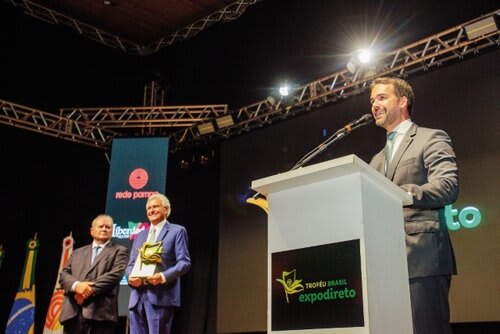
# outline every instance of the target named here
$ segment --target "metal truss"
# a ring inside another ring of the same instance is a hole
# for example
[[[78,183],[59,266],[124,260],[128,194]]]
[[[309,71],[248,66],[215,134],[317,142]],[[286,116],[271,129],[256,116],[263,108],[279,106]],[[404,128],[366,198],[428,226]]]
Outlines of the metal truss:
[[[53,24],[60,24],[65,25],[77,30],[83,36],[110,47],[117,48],[127,53],[135,55],[148,55],[157,51],[163,47],[194,36],[203,30],[220,21],[227,22],[235,19],[242,15],[248,7],[256,3],[259,0],[239,0],[201,19],[190,25],[172,33],[149,45],[141,45],[112,34],[88,24],[79,21],[73,18],[56,11],[27,0],[9,0],[13,5],[17,7],[23,8],[26,14],[46,22]]]
[[[112,140],[118,133],[82,122],[70,119],[50,113],[27,107],[0,99],[0,123],[63,139],[92,146],[98,148],[106,149],[111,147]]]
[[[208,119],[216,118],[228,113],[228,105],[186,105],[184,106],[155,106],[135,107],[113,108],[84,108],[60,109],[60,118],[68,120],[72,120],[76,122],[85,124],[93,128],[98,128],[119,134],[113,131],[131,129],[140,130],[140,135],[162,135],[167,136],[171,134],[171,129],[180,128],[185,128],[180,133],[176,133],[176,138],[174,147],[178,149],[178,143],[182,142],[187,138],[193,138],[199,134],[196,130],[196,125],[203,123]],[[107,144],[101,148],[109,149]],[[120,131],[120,134],[124,134],[124,131]]]
[[[193,127],[211,118],[215,118],[224,115],[228,113],[228,105],[186,105],[184,106],[161,106],[98,108],[60,108],[60,118],[71,120],[107,130],[122,129],[147,129],[153,134],[158,134],[162,131],[155,133],[155,130],[159,130],[167,128],[180,128]]]
[[[229,22],[241,16],[249,6],[254,5],[258,0],[239,0],[206,17],[201,19],[190,25],[167,36],[152,44],[150,48],[153,52],[157,52],[161,48],[172,44],[178,41],[194,36],[203,30],[209,27],[213,24],[220,21]]]
[[[146,106],[160,106],[164,105],[165,97],[165,92],[158,81],[154,80],[148,84],[145,85],[144,90],[143,105]]]
[[[495,19],[500,13],[500,9],[493,12],[398,49],[379,55],[374,67],[352,70],[344,69],[296,88],[291,92],[289,100],[277,99],[265,99],[235,110],[228,110],[227,105],[185,106],[153,106],[118,108],[84,108],[60,109],[60,116],[0,100],[1,111],[0,122],[1,123],[108,150],[114,137],[125,135],[132,129],[141,131],[143,135],[169,135],[171,151],[177,151],[194,144],[226,139],[244,132],[289,118],[301,112],[314,110],[321,106],[343,100],[366,91],[374,77],[393,75],[404,77],[438,68],[447,63],[461,60],[467,56],[472,56],[500,45],[500,35],[497,26],[490,32],[478,35],[474,37],[468,36],[466,28],[476,24],[484,19]],[[235,124],[218,129],[215,119],[230,116]],[[214,132],[202,135],[197,126],[212,123]]]
[[[468,55],[477,55],[480,51],[500,45],[500,37],[498,28],[492,32],[472,38],[467,38],[466,27],[485,19],[498,17],[500,9],[393,51],[382,54],[375,60],[376,66],[368,68],[359,68],[352,72],[346,68],[323,78],[316,80],[294,89],[286,100],[280,99],[275,102],[271,99],[262,100],[230,112],[236,124],[207,135],[206,140],[224,139],[275,122],[288,118],[300,112],[315,109],[325,104],[334,103],[365,92],[374,78],[388,75],[406,77],[415,73],[428,71],[442,66],[448,62],[461,60]],[[171,135],[171,144],[180,146],[187,142],[197,142],[200,138],[193,129],[185,129]]]

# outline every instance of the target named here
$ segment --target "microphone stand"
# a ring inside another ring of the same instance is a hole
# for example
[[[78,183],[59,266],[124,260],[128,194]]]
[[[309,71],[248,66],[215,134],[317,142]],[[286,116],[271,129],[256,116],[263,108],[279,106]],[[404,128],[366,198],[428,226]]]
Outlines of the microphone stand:
[[[340,139],[344,137],[354,130],[366,124],[359,124],[354,126],[346,126],[337,131],[315,148],[302,157],[291,169],[290,171],[295,170],[301,167],[309,161],[318,155],[324,150],[332,144]]]
[[[338,130],[319,145],[302,157],[290,170],[291,171],[301,168],[305,164],[312,159],[318,155],[328,147],[335,142],[344,137],[354,130],[358,128],[367,124],[368,123],[363,123],[352,126],[348,125]],[[261,196],[266,197],[259,193],[255,192],[257,193],[251,197],[256,201],[260,194]]]

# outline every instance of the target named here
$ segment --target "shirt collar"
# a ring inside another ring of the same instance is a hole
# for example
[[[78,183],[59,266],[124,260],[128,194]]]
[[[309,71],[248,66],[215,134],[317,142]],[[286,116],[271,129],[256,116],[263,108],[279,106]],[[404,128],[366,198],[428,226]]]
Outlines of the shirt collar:
[[[160,232],[167,222],[167,220],[166,219],[161,222],[155,225],[151,224],[150,227],[151,228],[155,228],[156,232],[156,233]]]
[[[412,119],[406,119],[397,125],[393,130],[393,132],[397,132],[397,135],[403,134],[402,135],[406,134],[408,130],[409,130],[413,123],[411,120]]]
[[[99,246],[103,248],[107,246],[107,244],[111,241],[109,240],[104,243],[103,244],[99,244],[94,241],[93,240],[92,247],[92,248],[96,248],[94,247]]]

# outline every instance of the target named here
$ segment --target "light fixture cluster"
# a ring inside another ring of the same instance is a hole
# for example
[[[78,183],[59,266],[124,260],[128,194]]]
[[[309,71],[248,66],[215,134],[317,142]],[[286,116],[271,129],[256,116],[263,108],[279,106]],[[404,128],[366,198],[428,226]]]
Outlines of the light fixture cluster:
[[[230,113],[229,115],[222,116],[214,119],[211,119],[207,122],[197,125],[197,130],[200,135],[204,135],[216,132],[218,130],[226,128],[235,125],[233,117]]]

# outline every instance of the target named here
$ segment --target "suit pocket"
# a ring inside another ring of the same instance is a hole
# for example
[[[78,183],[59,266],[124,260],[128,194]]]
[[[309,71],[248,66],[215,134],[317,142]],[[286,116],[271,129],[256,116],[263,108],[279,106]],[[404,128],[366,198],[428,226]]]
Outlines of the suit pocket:
[[[408,222],[404,224],[406,234],[411,235],[417,234],[420,233],[432,233],[437,232],[440,228],[440,223],[436,221],[416,221],[412,222]]]

